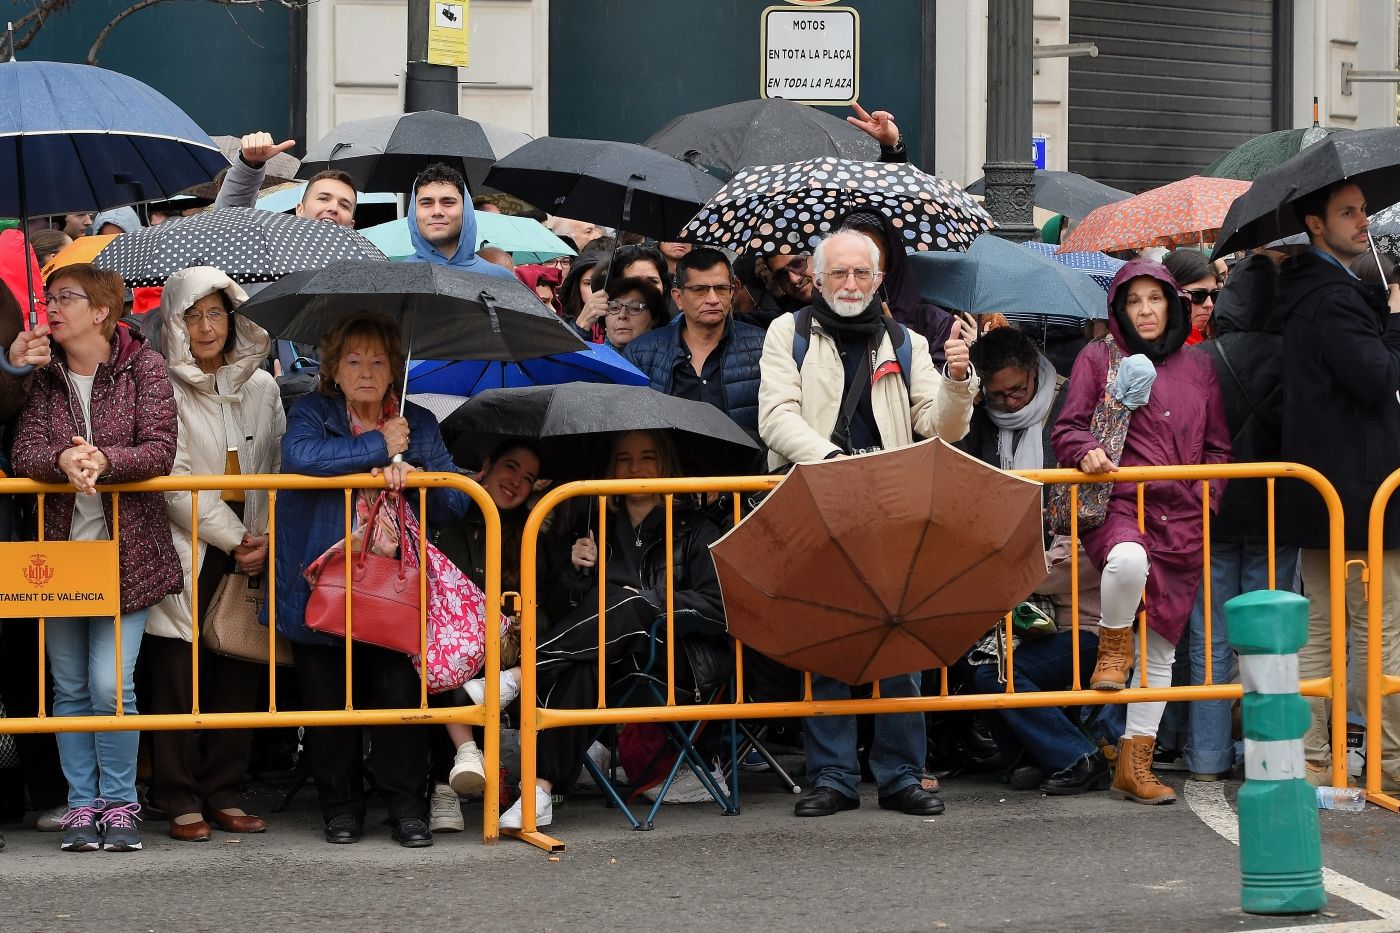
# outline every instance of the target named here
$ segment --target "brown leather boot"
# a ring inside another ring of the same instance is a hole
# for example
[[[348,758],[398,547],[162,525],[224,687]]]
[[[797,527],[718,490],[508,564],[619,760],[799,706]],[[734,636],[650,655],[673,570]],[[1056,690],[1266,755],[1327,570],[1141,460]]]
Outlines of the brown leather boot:
[[[1120,628],[1108,628],[1100,626],[1099,632],[1098,653],[1095,667],[1091,676],[1090,689],[1115,691],[1124,689],[1133,658],[1133,630],[1131,626]]]
[[[1173,790],[1160,782],[1151,769],[1155,743],[1155,737],[1139,735],[1123,739],[1120,745],[1113,781],[1110,790],[1111,796],[1149,805],[1174,803],[1177,799]]]

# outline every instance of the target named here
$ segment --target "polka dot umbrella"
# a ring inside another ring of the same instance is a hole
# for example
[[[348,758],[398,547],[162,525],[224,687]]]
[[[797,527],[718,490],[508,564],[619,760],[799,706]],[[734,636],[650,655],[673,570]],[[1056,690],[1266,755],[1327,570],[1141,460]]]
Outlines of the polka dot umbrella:
[[[239,283],[271,282],[293,272],[322,268],[341,259],[386,259],[378,247],[353,230],[328,222],[248,208],[224,208],[172,220],[117,237],[93,258],[94,266],[119,273],[129,287],[162,285],[173,272],[192,266],[214,266]]]
[[[875,210],[887,216],[902,235],[906,249],[915,251],[966,250],[978,235],[996,226],[988,213],[969,194],[945,179],[929,175],[906,163],[883,163],[820,158],[778,165],[757,166],[743,170],[710,199],[682,231],[681,240],[763,253],[805,254],[838,226],[841,219],[854,210]]]

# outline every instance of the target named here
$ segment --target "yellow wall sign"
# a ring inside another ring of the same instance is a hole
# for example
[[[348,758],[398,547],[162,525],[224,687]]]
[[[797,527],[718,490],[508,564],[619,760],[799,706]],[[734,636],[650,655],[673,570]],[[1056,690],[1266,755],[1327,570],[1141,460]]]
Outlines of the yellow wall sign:
[[[59,542],[18,542],[0,543],[0,618],[112,616],[116,614],[119,604],[119,563],[117,543],[108,541]]]
[[[463,67],[468,66],[468,34],[469,0],[432,0],[432,17],[429,28],[427,59],[429,64]]]

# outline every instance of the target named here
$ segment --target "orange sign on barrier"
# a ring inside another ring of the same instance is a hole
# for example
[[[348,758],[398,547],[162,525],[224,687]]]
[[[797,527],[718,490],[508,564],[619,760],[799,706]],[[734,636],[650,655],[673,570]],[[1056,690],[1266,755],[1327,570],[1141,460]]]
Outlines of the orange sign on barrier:
[[[0,542],[0,618],[114,616],[119,605],[118,557],[116,543],[109,541],[49,542]]]

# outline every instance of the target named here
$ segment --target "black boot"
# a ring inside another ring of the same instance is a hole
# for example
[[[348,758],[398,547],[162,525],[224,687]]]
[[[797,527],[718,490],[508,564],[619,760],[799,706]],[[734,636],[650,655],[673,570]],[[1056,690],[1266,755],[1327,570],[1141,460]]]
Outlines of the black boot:
[[[1106,788],[1111,780],[1107,762],[1099,750],[1082,757],[1071,766],[1055,773],[1040,786],[1043,793],[1058,796],[1076,795]]]

